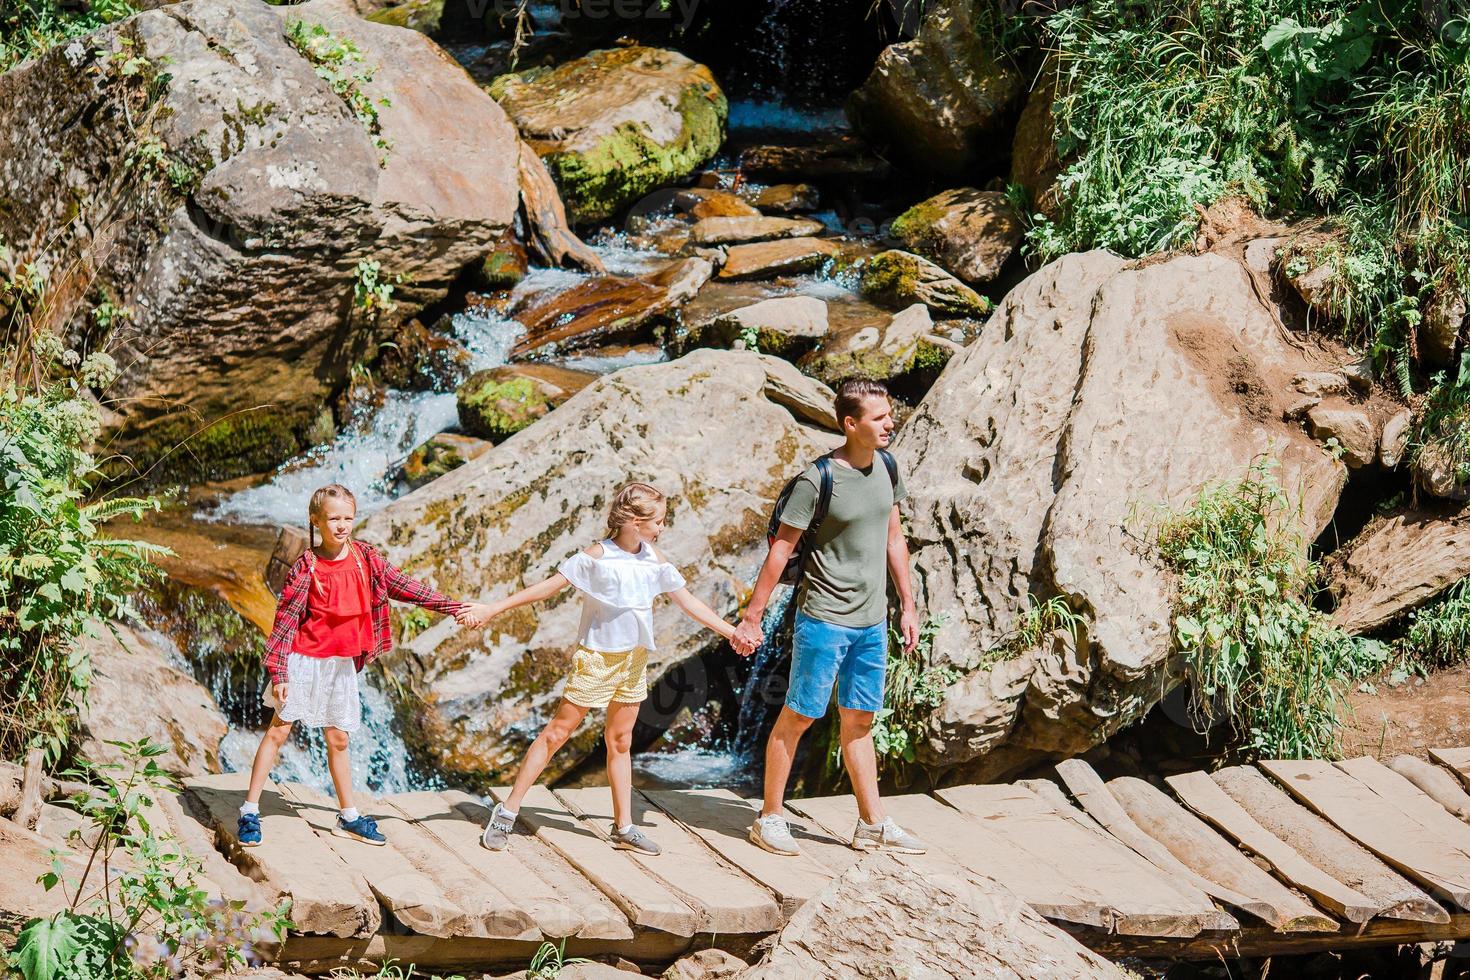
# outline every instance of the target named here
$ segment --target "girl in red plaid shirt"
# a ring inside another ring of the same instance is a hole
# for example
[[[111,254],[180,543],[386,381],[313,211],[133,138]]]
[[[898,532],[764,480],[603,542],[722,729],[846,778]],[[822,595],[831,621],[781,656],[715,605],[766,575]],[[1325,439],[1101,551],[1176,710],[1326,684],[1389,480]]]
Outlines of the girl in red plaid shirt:
[[[372,817],[361,815],[353,805],[349,741],[362,722],[357,677],[365,665],[390,649],[389,599],[398,599],[467,620],[467,607],[410,578],[367,545],[351,540],[356,508],[354,495],[344,485],[332,484],[314,491],[309,506],[312,544],[290,569],[266,648],[265,665],[271,681],[263,702],[275,711],[255,756],[247,798],[240,811],[238,838],[243,847],[257,846],[262,839],[258,805],[265,782],[296,721],[324,730],[329,768],[341,808],[335,834],[379,846],[386,842]]]

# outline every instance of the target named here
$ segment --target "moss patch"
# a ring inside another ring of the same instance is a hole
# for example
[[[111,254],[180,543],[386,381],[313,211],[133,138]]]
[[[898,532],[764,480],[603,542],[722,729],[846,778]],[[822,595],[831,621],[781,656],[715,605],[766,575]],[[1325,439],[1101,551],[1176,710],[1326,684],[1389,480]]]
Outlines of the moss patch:
[[[119,461],[106,464],[105,471],[110,478],[123,478],[152,469],[149,479],[157,482],[219,480],[266,471],[309,447],[331,438],[334,428],[329,411],[304,407],[293,409],[264,407],[225,416],[199,431],[200,421],[179,412],[120,442],[115,446],[132,464]]]
[[[502,441],[549,412],[552,406],[544,391],[530,377],[506,377],[499,368],[475,373],[456,392],[456,402],[460,424],[466,433],[496,442]]]
[[[629,122],[619,126],[587,151],[550,153],[544,158],[562,194],[571,222],[581,224],[604,220],[653,189],[685,176],[715,154],[723,139],[728,106],[724,95],[717,90],[709,91],[693,85],[682,93],[677,107],[683,122],[678,138],[666,147],[653,140],[640,126]]]

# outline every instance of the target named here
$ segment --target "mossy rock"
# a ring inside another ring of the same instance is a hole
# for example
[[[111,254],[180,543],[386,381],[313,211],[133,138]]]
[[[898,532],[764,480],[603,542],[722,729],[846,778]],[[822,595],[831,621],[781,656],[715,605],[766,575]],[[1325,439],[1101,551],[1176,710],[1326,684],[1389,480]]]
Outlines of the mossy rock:
[[[524,137],[535,147],[555,179],[572,223],[583,224],[608,219],[650,191],[682,179],[714,155],[723,141],[728,102],[708,69],[672,51],[636,46],[596,51],[562,65],[500,76],[486,89],[516,122]]]
[[[475,274],[476,283],[480,288],[492,291],[510,289],[522,280],[528,271],[528,258],[524,248],[514,241],[510,246],[504,244],[487,254],[476,267]]]
[[[467,434],[495,442],[503,441],[550,412],[556,406],[546,388],[535,379],[518,374],[512,369],[501,367],[477,372],[458,387],[456,394],[456,404],[461,428]]]
[[[447,433],[440,433],[416,447],[405,460],[397,475],[397,481],[408,489],[416,489],[455,469],[489,449],[491,445],[484,440],[469,436]]]
[[[984,318],[992,311],[992,304],[987,299],[929,260],[917,255],[899,250],[889,250],[868,258],[862,265],[861,291],[864,295],[895,307],[905,307],[915,302],[922,303],[937,315]]]
[[[407,28],[427,34],[433,34],[439,30],[444,12],[445,0],[404,0],[395,3],[390,1],[378,9],[365,15],[365,19],[377,23]]]
[[[179,412],[114,444],[120,456],[103,464],[103,471],[109,479],[126,478],[148,471],[150,480],[189,482],[204,480],[222,480],[267,471],[309,448],[329,441],[336,434],[333,414],[329,408],[281,410],[268,406],[227,415],[201,429],[198,418]]]

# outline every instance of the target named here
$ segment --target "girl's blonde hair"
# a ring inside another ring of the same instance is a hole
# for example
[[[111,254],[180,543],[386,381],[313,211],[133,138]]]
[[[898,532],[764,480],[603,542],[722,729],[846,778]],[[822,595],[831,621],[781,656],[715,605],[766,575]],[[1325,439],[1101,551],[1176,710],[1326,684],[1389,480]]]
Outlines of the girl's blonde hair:
[[[356,506],[355,496],[350,489],[341,484],[333,483],[321,487],[314,491],[310,499],[308,510],[309,539],[311,547],[315,548],[315,528],[314,519],[324,513],[327,499],[345,499],[352,504],[355,514]]]
[[[650,484],[639,482],[633,482],[625,485],[618,490],[611,503],[607,520],[607,537],[615,537],[622,527],[629,523],[650,518],[657,514],[660,507],[665,505],[665,495]]]

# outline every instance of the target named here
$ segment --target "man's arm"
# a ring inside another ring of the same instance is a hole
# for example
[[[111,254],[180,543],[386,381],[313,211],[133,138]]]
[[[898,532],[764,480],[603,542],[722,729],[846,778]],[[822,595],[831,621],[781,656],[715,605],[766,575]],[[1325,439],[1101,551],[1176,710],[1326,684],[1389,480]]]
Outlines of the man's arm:
[[[917,647],[919,623],[913,596],[910,569],[910,555],[901,525],[899,508],[896,503],[892,509],[888,530],[887,551],[887,561],[889,573],[899,597],[901,610],[900,629],[906,651],[911,653]]]
[[[748,647],[746,655],[760,645],[762,640],[761,621],[771,595],[799,542],[803,531],[783,523],[779,525],[778,534],[770,546],[767,557],[758,575],[750,600],[734,637],[737,651],[743,646]]]

